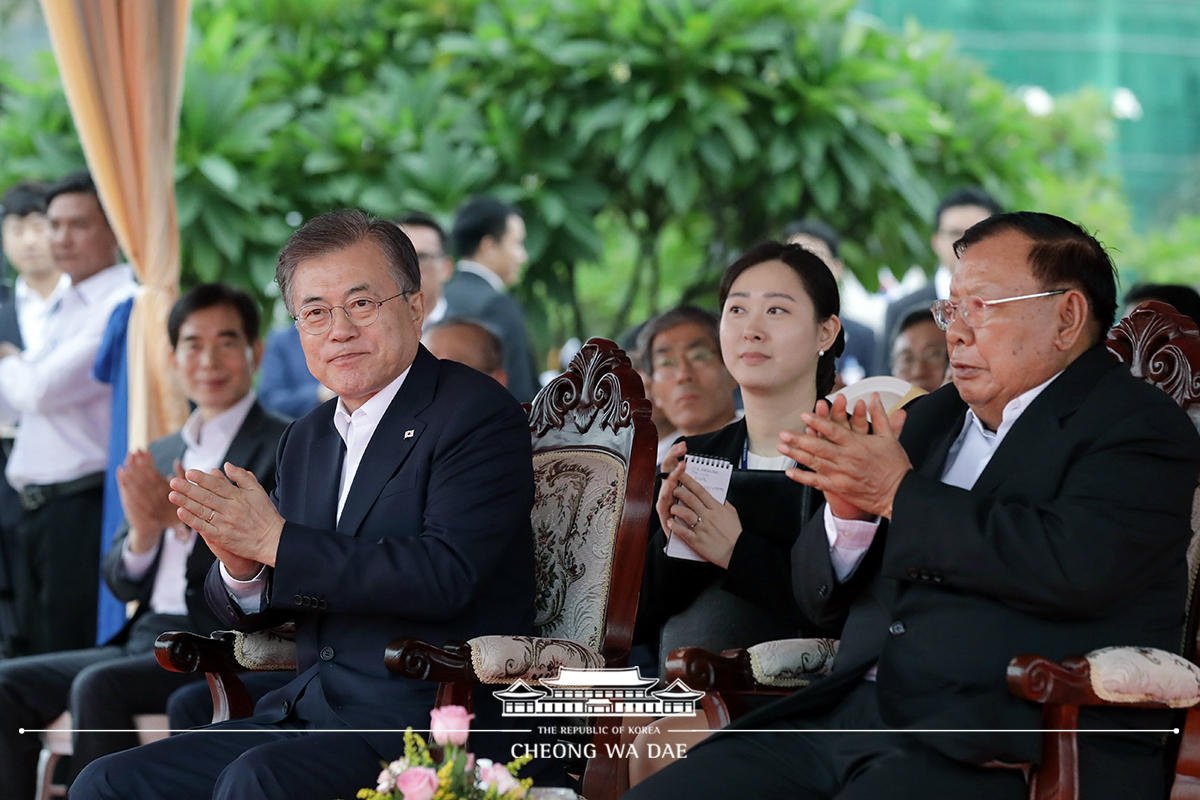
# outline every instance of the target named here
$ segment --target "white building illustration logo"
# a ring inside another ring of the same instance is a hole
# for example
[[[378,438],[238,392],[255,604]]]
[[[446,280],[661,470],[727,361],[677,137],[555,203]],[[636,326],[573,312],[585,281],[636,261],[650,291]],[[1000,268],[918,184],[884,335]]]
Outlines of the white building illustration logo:
[[[658,682],[654,679],[641,677],[639,667],[620,668],[574,669],[563,667],[557,677],[538,680],[540,687],[536,688],[519,679],[507,688],[493,692],[494,696],[503,702],[503,716],[650,716],[657,717],[691,715],[705,692],[693,691],[678,679],[664,689],[651,692],[649,688]]]

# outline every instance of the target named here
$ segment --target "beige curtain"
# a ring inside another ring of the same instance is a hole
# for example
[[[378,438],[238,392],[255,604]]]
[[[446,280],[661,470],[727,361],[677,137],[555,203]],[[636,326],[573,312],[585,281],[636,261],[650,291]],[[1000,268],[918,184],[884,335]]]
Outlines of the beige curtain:
[[[187,416],[187,404],[167,364],[166,318],[177,295],[180,268],[179,237],[174,194],[174,172],[186,32],[191,0],[41,0],[69,106],[103,205],[123,249],[144,287],[135,303],[128,333],[129,385],[129,448],[137,448],[180,427]]]

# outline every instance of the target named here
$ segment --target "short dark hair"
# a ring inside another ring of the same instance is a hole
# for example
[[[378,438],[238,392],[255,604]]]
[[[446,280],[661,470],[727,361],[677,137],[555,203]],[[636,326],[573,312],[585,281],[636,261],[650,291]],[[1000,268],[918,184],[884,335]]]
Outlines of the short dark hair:
[[[1038,212],[1013,212],[993,216],[974,225],[953,245],[960,258],[971,245],[1007,231],[1016,231],[1034,241],[1029,254],[1029,262],[1033,276],[1044,289],[1068,286],[1080,290],[1088,301],[1089,313],[1096,325],[1093,344],[1103,339],[1114,323],[1116,307],[1116,269],[1108,253],[1098,240],[1079,225],[1057,216]]]
[[[351,247],[363,241],[369,241],[376,245],[384,256],[392,276],[401,293],[418,291],[421,285],[419,264],[412,243],[395,223],[370,216],[358,209],[343,209],[325,213],[310,220],[292,234],[279,255],[276,271],[276,280],[289,313],[296,314],[292,305],[291,284],[295,269],[301,262]]]
[[[47,187],[41,183],[27,180],[16,183],[7,190],[0,199],[0,219],[10,215],[18,217],[22,217],[32,214],[45,214],[48,203],[46,193]]]
[[[488,196],[477,196],[468,200],[456,211],[451,231],[451,237],[455,254],[460,258],[468,258],[476,253],[485,237],[490,236],[498,241],[504,237],[509,217],[521,214],[515,207]]]
[[[823,241],[829,249],[834,258],[839,258],[840,235],[829,225],[819,220],[808,219],[791,223],[785,228],[784,235],[785,240],[791,240],[794,236],[807,235]]]
[[[425,227],[435,231],[439,239],[439,244],[444,252],[446,248],[446,234],[444,229],[432,215],[419,211],[410,211],[393,220],[396,225],[403,227]]]
[[[480,335],[484,348],[481,354],[483,358],[484,372],[489,374],[504,368],[506,354],[502,338],[492,327],[482,320],[460,316],[444,318],[430,327],[425,333],[427,334],[433,331],[454,328],[464,328],[475,331]]]
[[[205,309],[218,306],[228,306],[238,314],[247,342],[252,345],[258,342],[260,333],[260,315],[257,305],[248,293],[238,288],[222,283],[208,283],[195,286],[183,294],[175,303],[169,313],[167,325],[169,339],[172,349],[177,346],[181,328],[192,314]]]
[[[1179,313],[1192,318],[1200,328],[1200,294],[1193,287],[1179,284],[1154,284],[1140,283],[1134,285],[1127,293],[1125,297],[1125,305],[1130,305],[1148,300],[1157,300],[1172,305]]]
[[[969,206],[977,206],[988,210],[992,216],[1003,214],[1003,209],[997,201],[988,193],[980,187],[970,186],[963,186],[955,189],[943,196],[936,209],[933,219],[933,228],[936,233],[940,228],[941,218],[944,212],[951,208]]]
[[[897,327],[896,332],[897,337],[908,329],[925,322],[932,323],[936,325],[936,321],[931,309],[927,308],[918,308],[907,313],[902,319]]]
[[[99,204],[99,198],[97,189],[90,173],[86,169],[68,174],[50,185],[46,192],[45,202],[48,207],[54,198],[62,194],[90,194],[96,197]]]
[[[781,261],[795,272],[813,305],[816,319],[820,322],[840,313],[840,297],[836,281],[830,269],[817,255],[800,245],[769,241],[750,248],[725,271],[720,283],[719,300],[722,313],[733,284],[740,275],[750,268],[769,261]],[[836,359],[843,353],[845,346],[845,330],[841,328],[831,347],[818,358],[816,381],[818,396],[826,396],[833,388],[836,377]]]
[[[637,341],[636,366],[648,375],[653,375],[653,349],[654,341],[658,336],[684,324],[693,323],[699,326],[710,338],[718,355],[720,355],[719,317],[711,311],[694,306],[684,304],[653,317],[644,324],[638,334]]]

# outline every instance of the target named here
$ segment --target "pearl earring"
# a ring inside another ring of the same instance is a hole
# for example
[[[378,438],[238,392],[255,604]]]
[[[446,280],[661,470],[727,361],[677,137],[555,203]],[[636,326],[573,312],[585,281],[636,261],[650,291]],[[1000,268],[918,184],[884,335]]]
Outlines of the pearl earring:
[[[819,352],[819,356],[824,356],[826,351],[824,349],[820,349]]]

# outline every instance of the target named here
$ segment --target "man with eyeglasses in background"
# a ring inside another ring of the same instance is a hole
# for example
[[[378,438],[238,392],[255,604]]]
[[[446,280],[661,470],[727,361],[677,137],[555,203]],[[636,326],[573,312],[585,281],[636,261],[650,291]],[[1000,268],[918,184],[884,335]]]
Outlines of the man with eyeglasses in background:
[[[734,420],[736,413],[735,397],[736,383],[724,365],[720,349],[718,319],[714,313],[686,304],[666,312],[648,321],[639,333],[637,350],[642,359],[641,369],[651,377],[649,389],[654,405],[662,411],[675,430],[659,438],[658,464],[678,438],[716,431]]]
[[[264,798],[295,800],[353,796],[380,764],[404,751],[404,727],[426,725],[438,684],[393,676],[383,665],[384,648],[397,637],[413,637],[439,644],[489,634],[533,634],[534,564],[531,522],[534,487],[529,422],[520,404],[497,382],[460,363],[436,359],[419,342],[425,306],[416,251],[397,225],[348,210],[322,214],[295,232],[280,254],[276,272],[281,294],[296,320],[309,369],[338,396],[289,426],[279,445],[276,490],[269,497],[250,473],[226,463],[225,474],[192,470],[170,482],[179,518],[203,537],[220,562],[208,574],[206,597],[223,624],[251,631],[295,621],[298,665],[295,679],[257,702],[254,716],[163,740],[91,763],[72,786],[71,798],[158,798],[167,786],[175,799]],[[474,696],[473,751],[491,759],[508,758],[513,740],[481,730],[503,728],[499,702],[482,685]]]
[[[832,674],[740,720],[634,789],[628,798],[663,800],[749,796],[763,797],[1017,800],[1029,796],[1023,765],[1041,761],[1040,707],[1010,695],[1004,678],[1011,658],[1030,652],[1057,661],[1114,645],[1178,651],[1187,589],[1191,505],[1200,468],[1200,440],[1188,417],[1167,394],[1134,377],[1103,345],[1116,311],[1115,267],[1101,245],[1080,227],[1051,215],[1023,212],[995,216],[970,228],[955,246],[961,258],[947,298],[932,309],[948,341],[953,381],[889,419],[877,395],[872,395],[870,427],[861,408],[847,421],[843,399],[804,417],[806,434],[783,433],[780,451],[812,470],[789,469],[788,477],[825,492],[826,512],[801,530],[791,557],[797,602],[812,621],[845,624]],[[1079,738],[1080,796],[1092,800],[1156,800],[1164,796],[1163,736],[1144,731],[1171,727],[1171,711],[1082,708],[1079,728],[1101,729]]]
[[[937,323],[931,310],[924,309],[911,312],[901,321],[892,354],[892,375],[908,382],[927,392],[932,392],[946,382],[949,359],[945,335]]]

